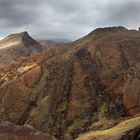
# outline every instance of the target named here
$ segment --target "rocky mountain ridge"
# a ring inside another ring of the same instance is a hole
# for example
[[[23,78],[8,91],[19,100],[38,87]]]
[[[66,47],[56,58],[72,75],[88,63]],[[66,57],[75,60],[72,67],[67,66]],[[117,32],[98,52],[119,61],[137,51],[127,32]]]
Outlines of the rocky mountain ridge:
[[[140,32],[126,29],[123,27],[115,27],[109,28],[97,29],[88,35],[74,42],[61,45],[50,50],[45,51],[4,67],[0,71],[0,122],[9,121],[17,125],[29,125],[59,140],[84,139],[93,139],[102,140],[111,138],[112,131],[117,138],[113,140],[135,140],[139,139],[140,126],[139,122],[140,104],[140,46]],[[124,124],[128,122],[128,124],[124,129]],[[96,137],[96,135],[100,135],[100,137]],[[115,133],[114,131],[119,130]],[[106,130],[105,132],[101,130]]]
[[[49,49],[53,47],[61,45],[61,43],[57,43],[53,41],[44,41],[44,44],[42,41],[38,41],[34,40],[26,31],[24,32],[12,34],[1,40],[0,41],[0,66],[4,66],[3,65],[13,61],[16,61],[18,59],[23,59],[27,57],[30,57],[37,54]]]

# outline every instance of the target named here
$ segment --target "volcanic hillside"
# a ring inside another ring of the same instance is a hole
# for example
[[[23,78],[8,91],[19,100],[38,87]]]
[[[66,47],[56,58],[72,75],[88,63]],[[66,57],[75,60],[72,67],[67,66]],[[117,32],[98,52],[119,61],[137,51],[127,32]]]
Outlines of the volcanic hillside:
[[[74,42],[63,45],[27,58],[23,60],[18,60],[17,62],[4,67],[0,71],[0,122],[2,123],[6,121],[11,122],[16,130],[16,125],[22,125],[18,127],[25,125],[33,126],[33,128],[43,132],[48,136],[48,139],[67,140],[77,139],[80,140],[130,140],[139,140],[140,136],[140,54],[140,31],[130,30],[123,27],[110,27],[108,28],[100,28],[95,30],[88,35]],[[17,140],[25,136],[17,134],[18,135]],[[37,51],[39,49],[35,47]],[[3,131],[1,132],[3,137]],[[41,140],[47,140],[45,138]]]

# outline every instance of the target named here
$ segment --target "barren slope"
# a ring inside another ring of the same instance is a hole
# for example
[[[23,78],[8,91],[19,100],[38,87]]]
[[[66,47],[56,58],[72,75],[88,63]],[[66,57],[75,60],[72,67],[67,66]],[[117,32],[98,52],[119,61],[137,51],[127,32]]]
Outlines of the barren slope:
[[[101,124],[105,121],[106,123],[96,128],[97,130],[110,128],[120,122],[124,117],[133,116],[140,113],[140,37],[140,32],[128,30],[122,27],[114,27],[110,28],[97,29],[85,37],[72,43],[51,50],[26,59],[17,63],[8,66],[0,70],[0,118],[1,122],[6,121],[10,121],[19,125],[30,124],[35,128],[56,137],[58,139],[72,139],[77,138],[80,133],[94,129],[94,124]]]

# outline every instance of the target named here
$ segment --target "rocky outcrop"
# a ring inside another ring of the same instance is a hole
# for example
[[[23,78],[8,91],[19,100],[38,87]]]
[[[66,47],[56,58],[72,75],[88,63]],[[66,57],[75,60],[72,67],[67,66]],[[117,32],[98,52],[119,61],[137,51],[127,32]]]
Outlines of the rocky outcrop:
[[[3,140],[10,140],[8,139],[13,140],[55,140],[54,138],[46,134],[36,130],[32,127],[28,125],[22,126],[15,125],[9,122],[3,122],[0,126],[0,139]]]

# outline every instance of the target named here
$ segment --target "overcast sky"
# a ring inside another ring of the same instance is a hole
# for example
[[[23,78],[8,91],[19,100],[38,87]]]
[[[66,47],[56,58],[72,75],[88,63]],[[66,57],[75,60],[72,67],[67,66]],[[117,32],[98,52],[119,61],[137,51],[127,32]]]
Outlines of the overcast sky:
[[[124,26],[128,28],[133,28],[137,29],[140,25],[140,0],[0,0],[0,38],[12,33],[24,31],[28,31],[31,36],[37,39],[65,39],[74,40],[81,37],[85,35],[96,28],[100,27],[111,26],[116,26],[120,25]]]

